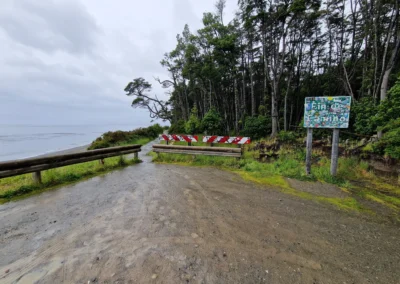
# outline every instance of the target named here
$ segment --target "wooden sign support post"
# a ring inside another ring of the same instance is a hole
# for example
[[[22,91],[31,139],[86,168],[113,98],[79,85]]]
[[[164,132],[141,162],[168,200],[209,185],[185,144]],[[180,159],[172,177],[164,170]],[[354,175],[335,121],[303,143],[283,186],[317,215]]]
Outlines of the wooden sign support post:
[[[306,149],[306,174],[309,175],[311,174],[311,167],[312,149],[312,135],[313,131],[312,128],[307,128],[307,132]]]
[[[339,153],[339,130],[338,128],[334,128],[333,131],[332,144],[331,163],[331,167],[330,172],[332,176],[336,176],[337,172],[338,161]]]

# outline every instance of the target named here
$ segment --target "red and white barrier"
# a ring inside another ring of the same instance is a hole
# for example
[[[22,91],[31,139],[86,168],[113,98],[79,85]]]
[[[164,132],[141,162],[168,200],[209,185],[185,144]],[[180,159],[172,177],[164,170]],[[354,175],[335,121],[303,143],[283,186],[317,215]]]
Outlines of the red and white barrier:
[[[186,135],[173,135],[175,134],[169,135],[163,134],[159,136],[160,141],[161,140],[168,141],[185,142],[198,142],[198,136]]]
[[[216,143],[235,144],[249,144],[251,143],[251,139],[248,137],[239,137],[221,136],[203,136],[203,142],[208,143]]]

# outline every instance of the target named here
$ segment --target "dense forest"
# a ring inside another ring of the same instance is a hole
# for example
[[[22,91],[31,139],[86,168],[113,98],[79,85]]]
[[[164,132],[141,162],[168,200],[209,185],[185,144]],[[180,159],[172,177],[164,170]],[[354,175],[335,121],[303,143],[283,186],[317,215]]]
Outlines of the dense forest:
[[[224,19],[225,0],[217,0],[214,12],[204,13],[202,28],[193,33],[187,24],[177,38],[177,44],[174,50],[166,53],[160,64],[169,72],[169,78],[156,78],[170,96],[168,101],[161,100],[151,92],[151,84],[142,78],[135,79],[125,87],[126,94],[134,96],[132,106],[148,109],[152,118],[164,119],[171,122],[173,132],[220,134],[228,133],[250,135],[254,137],[276,136],[281,131],[291,131],[302,125],[305,96],[352,96],[351,133],[368,136],[377,133],[379,137],[397,128],[395,136],[400,136],[400,82],[396,82],[400,69],[399,51],[400,47],[400,20],[398,0],[264,0],[239,0],[235,17],[228,24]]]

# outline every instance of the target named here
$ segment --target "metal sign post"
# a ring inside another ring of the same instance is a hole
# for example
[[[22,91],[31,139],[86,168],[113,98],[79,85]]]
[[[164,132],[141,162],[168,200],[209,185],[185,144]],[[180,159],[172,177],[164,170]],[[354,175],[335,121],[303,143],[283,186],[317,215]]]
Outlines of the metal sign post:
[[[339,153],[338,147],[339,145],[339,130],[340,129],[336,128],[334,129],[333,130],[332,144],[331,161],[331,167],[330,172],[332,176],[336,176],[337,172],[338,161]]]
[[[335,176],[337,173],[337,169],[339,153],[339,128],[348,128],[349,124],[351,100],[351,96],[339,96],[337,97],[307,97],[305,100],[304,127],[307,128],[307,139],[306,170],[308,176],[311,172],[311,162],[312,140],[312,128],[333,128],[332,146],[331,165],[331,175]]]
[[[309,175],[311,174],[311,167],[312,149],[312,132],[313,132],[312,128],[307,128],[307,132],[306,149],[306,174]]]

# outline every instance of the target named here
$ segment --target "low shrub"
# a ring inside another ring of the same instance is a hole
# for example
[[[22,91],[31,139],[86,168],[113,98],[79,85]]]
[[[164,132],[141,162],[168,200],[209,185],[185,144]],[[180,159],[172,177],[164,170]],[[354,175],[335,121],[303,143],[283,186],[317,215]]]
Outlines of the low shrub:
[[[171,125],[168,131],[169,131],[170,134],[182,134],[186,133],[185,128],[185,121],[183,120],[179,120],[176,122],[171,124]]]
[[[241,131],[241,135],[250,137],[254,140],[264,137],[268,136],[269,132],[271,128],[271,123],[270,118],[261,115],[257,117],[246,117],[245,122],[243,130]]]
[[[365,97],[354,103],[351,109],[351,117],[354,117],[354,128],[355,132],[364,135],[373,135],[376,131],[376,123],[373,118],[377,112],[378,108],[375,101],[372,97]]]
[[[400,118],[392,121],[387,124],[383,129],[385,132],[382,138],[372,145],[374,152],[380,154],[385,155],[391,158],[400,159]]]
[[[93,142],[92,143],[88,149],[90,150],[106,148],[111,147],[111,145],[108,141],[100,139],[100,140],[97,139]]]
[[[201,129],[201,123],[197,115],[198,112],[196,107],[193,107],[189,120],[185,123],[185,133],[194,135],[193,134],[202,132]]]
[[[163,128],[158,124],[156,124],[146,128],[141,128],[131,131],[116,131],[112,132],[112,131],[104,133],[101,137],[99,137],[94,141],[93,141],[88,149],[90,150],[106,148],[120,145],[137,143],[138,140],[145,138],[153,139],[163,132]]]
[[[288,131],[280,131],[278,135],[278,138],[280,142],[285,143],[292,143],[296,141],[296,136],[294,132]]]
[[[201,125],[202,129],[206,132],[207,135],[221,135],[223,130],[222,121],[222,119],[219,113],[213,108],[211,108],[206,114],[202,120]]]

